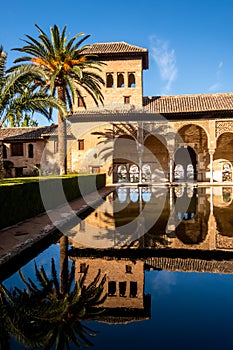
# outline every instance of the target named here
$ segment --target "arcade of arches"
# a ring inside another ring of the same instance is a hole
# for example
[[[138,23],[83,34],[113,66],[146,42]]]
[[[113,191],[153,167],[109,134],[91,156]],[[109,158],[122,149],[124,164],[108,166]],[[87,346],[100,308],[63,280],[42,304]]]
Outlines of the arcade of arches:
[[[200,122],[174,122],[170,123],[176,132],[167,130],[167,125],[159,129],[156,124],[153,130],[150,122],[150,132],[147,125],[143,125],[142,130],[138,127],[135,133],[126,133],[120,136],[115,140],[113,156],[113,182],[128,182],[132,183],[143,182],[173,182],[180,181],[219,182],[232,181],[233,147],[233,133],[226,130],[226,125],[222,128],[216,128],[217,121],[206,121]]]

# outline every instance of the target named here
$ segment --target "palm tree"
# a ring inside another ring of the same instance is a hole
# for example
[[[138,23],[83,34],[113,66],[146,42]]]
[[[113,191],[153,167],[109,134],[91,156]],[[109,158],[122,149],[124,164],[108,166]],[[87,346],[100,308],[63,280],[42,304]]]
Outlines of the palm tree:
[[[44,89],[37,87],[39,86],[33,82],[41,80],[41,73],[37,67],[29,66],[23,66],[12,69],[6,70],[6,65],[7,55],[3,50],[2,46],[0,44],[0,128],[5,125],[12,124],[14,125],[17,119],[18,123],[24,118],[24,113],[29,114],[34,112],[38,112],[45,116],[46,118],[51,119],[51,113],[50,108],[54,107],[59,109],[60,113],[63,114],[65,110],[65,107],[63,102],[51,96]],[[0,146],[0,179],[3,175],[3,166],[2,143]]]
[[[25,63],[22,65],[33,65],[39,68],[43,77],[45,74],[44,84],[51,92],[52,96],[56,96],[66,104],[67,108],[67,114],[73,112],[73,106],[76,98],[80,96],[86,108],[85,102],[83,98],[82,91],[86,91],[93,99],[98,106],[98,101],[103,102],[103,96],[101,92],[101,87],[104,83],[103,79],[99,76],[98,72],[101,71],[100,67],[103,63],[98,61],[91,56],[84,53],[84,51],[89,45],[81,46],[84,41],[91,36],[80,33],[68,40],[66,33],[66,26],[60,31],[56,24],[50,28],[51,39],[37,24],[36,27],[39,32],[39,41],[26,34],[27,40],[23,41],[27,44],[21,48],[13,49],[27,54],[27,55],[16,59],[14,63]],[[60,113],[58,113],[58,141],[60,174],[66,174],[66,128],[65,117]]]
[[[97,318],[99,314],[97,306],[104,302],[106,295],[102,296],[105,280],[105,276],[100,280],[100,271],[89,285],[85,285],[85,281],[88,269],[78,281],[74,281],[75,275],[74,262],[68,274],[66,283],[67,287],[66,293],[62,293],[54,261],[52,258],[51,267],[51,276],[47,275],[42,265],[39,270],[35,263],[35,271],[36,279],[35,283],[30,277],[27,281],[20,270],[20,276],[25,286],[23,290],[15,287],[9,291],[3,284],[0,284],[0,304],[2,331],[6,345],[8,339],[7,334],[11,335],[20,343],[31,349],[41,348],[50,349],[55,345],[55,349],[70,349],[70,343],[73,342],[77,347],[93,345],[89,338],[96,334],[81,321],[85,320],[89,320]]]

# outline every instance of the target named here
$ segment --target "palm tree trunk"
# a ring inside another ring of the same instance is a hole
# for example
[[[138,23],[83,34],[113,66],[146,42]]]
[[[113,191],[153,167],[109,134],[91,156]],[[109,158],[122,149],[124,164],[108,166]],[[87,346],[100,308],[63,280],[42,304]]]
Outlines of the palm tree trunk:
[[[58,112],[58,143],[59,161],[60,175],[68,174],[67,173],[67,138],[66,121],[64,117],[62,116],[60,112]],[[65,92],[63,87],[58,87],[58,98],[64,102],[65,104]]]
[[[63,235],[60,239],[60,292],[63,296],[67,291],[68,277],[68,237],[65,235]]]
[[[4,176],[4,169],[3,154],[3,143],[4,142],[0,141],[0,178],[1,180]]]

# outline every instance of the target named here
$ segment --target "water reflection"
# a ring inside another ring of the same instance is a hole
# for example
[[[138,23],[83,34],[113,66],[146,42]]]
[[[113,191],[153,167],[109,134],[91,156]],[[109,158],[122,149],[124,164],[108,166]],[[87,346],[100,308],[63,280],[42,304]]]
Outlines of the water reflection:
[[[127,247],[135,248],[180,249],[221,250],[231,250],[233,246],[233,221],[232,217],[233,197],[232,187],[217,187],[198,188],[190,185],[167,188],[150,186],[142,187],[119,187],[116,192],[110,195],[102,205],[85,219],[85,230],[83,222],[72,228],[67,233],[73,240],[74,244],[78,247],[97,248],[101,249]]]
[[[11,349],[10,342],[10,337],[12,337],[19,343],[30,349],[50,349],[54,347],[57,349],[69,349],[72,343],[77,347],[85,347],[93,345],[91,338],[95,333],[86,325],[82,321],[98,318],[100,312],[97,307],[104,303],[106,297],[103,293],[103,288],[106,277],[98,269],[92,279],[86,280],[88,269],[87,265],[81,276],[75,281],[74,279],[75,275],[74,262],[71,268],[66,274],[67,278],[66,281],[59,280],[54,260],[52,259],[50,275],[48,275],[42,265],[39,269],[35,263],[34,275],[26,279],[21,270],[19,271],[24,287],[20,289],[17,285],[7,289],[2,283],[0,287],[0,345],[1,349]]]
[[[232,317],[233,267],[232,250],[233,246],[232,187],[197,188],[189,185],[171,188],[165,187],[119,187],[117,191],[106,198],[105,202],[78,225],[70,228],[65,236],[41,254],[22,268],[21,280],[17,279],[18,274],[14,275],[0,285],[0,347],[4,349],[74,349],[93,345],[95,349],[103,349],[106,340],[110,349],[128,348],[143,349],[143,344],[139,343],[146,333],[148,349],[160,348],[167,349],[186,349],[191,336],[189,332],[191,321],[210,336],[203,339],[203,332],[195,332],[194,343],[208,344],[213,339],[211,349],[220,349],[215,334],[224,334],[226,349],[232,347],[231,331],[226,333]],[[162,335],[164,330],[174,333],[171,341],[165,344]],[[186,319],[182,324],[182,343],[177,343],[175,339],[180,330],[180,321]],[[166,281],[163,276],[173,281],[170,285],[170,296],[166,295]],[[172,327],[168,327],[168,320],[174,320]],[[122,340],[126,333],[128,341]],[[212,317],[218,309],[216,318]],[[118,325],[110,329],[111,324]],[[182,307],[186,303],[187,307]]]

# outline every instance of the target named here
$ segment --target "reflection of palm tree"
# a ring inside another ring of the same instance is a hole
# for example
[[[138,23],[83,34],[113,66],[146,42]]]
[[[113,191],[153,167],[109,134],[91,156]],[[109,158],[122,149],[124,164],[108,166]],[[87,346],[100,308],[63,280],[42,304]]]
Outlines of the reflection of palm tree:
[[[105,275],[100,281],[100,271],[89,285],[85,286],[85,281],[88,269],[78,281],[74,282],[75,274],[74,262],[68,274],[66,283],[67,287],[65,293],[61,292],[60,285],[54,261],[52,258],[51,269],[51,278],[47,275],[43,267],[39,269],[35,263],[35,270],[37,283],[33,282],[31,278],[26,279],[20,270],[20,276],[26,287],[22,290],[15,286],[12,291],[7,290],[3,285],[0,285],[0,296],[1,318],[5,323],[1,322],[2,328],[1,337],[6,338],[5,334],[9,333],[19,342],[30,348],[40,348],[51,349],[54,343],[56,349],[69,349],[69,343],[72,342],[77,346],[88,346],[93,344],[88,338],[96,334],[81,322],[81,320],[94,319],[98,314],[96,306],[100,304],[105,300],[106,296],[102,297],[103,287],[105,280]]]
[[[7,350],[10,349],[9,336],[8,332],[6,330],[4,316],[5,310],[4,305],[1,301],[2,301],[0,296],[0,350],[1,349]]]

